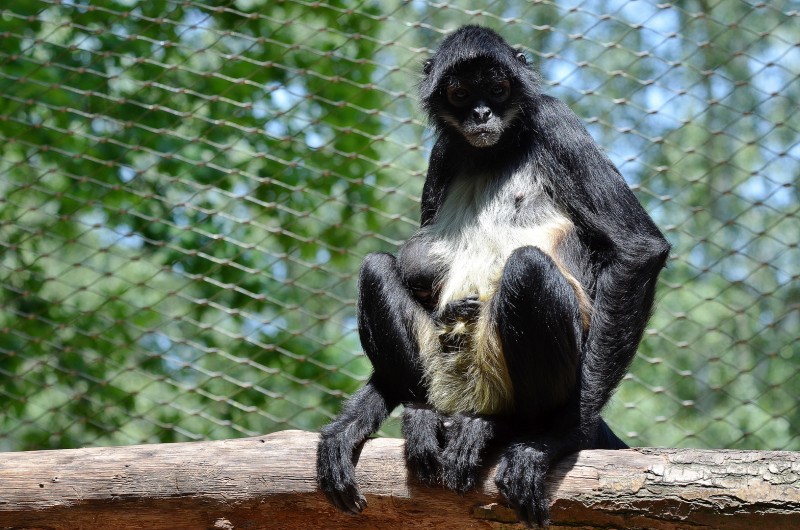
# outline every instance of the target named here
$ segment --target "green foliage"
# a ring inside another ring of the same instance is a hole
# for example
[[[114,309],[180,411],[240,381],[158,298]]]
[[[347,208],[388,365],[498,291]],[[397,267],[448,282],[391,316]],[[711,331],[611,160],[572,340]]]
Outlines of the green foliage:
[[[267,16],[249,17],[235,7],[155,1],[135,5],[96,1],[92,6],[22,2],[3,12],[1,100],[2,168],[2,314],[0,318],[0,369],[11,383],[3,390],[5,439],[9,447],[26,448],[250,434],[292,426],[312,428],[323,422],[343,390],[351,391],[369,367],[352,359],[358,350],[351,323],[354,271],[363,253],[357,248],[365,232],[381,230],[380,189],[360,184],[362,177],[381,169],[374,138],[383,128],[374,110],[382,108],[386,94],[361,87],[372,78],[376,65],[358,60],[376,55],[375,39],[353,39],[324,27],[373,28],[370,7],[353,14],[285,2]],[[346,103],[358,91],[358,105]]]

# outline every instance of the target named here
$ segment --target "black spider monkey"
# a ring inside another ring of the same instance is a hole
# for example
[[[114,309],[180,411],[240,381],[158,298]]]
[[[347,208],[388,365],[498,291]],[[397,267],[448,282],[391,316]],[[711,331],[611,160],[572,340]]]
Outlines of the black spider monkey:
[[[375,370],[367,383],[346,402],[341,413],[323,430],[318,452],[318,483],[333,504],[344,512],[359,513],[367,504],[354,479],[355,451],[399,403],[405,405],[403,424],[408,465],[424,483],[441,483],[461,493],[473,487],[485,448],[494,438],[506,441],[494,481],[526,524],[547,524],[548,508],[544,479],[553,462],[582,448],[627,448],[599,416],[630,364],[651,312],[657,276],[668,258],[669,244],[636,199],[616,168],[597,146],[571,110],[563,102],[541,93],[539,81],[521,52],[511,47],[493,30],[467,25],[446,38],[425,66],[419,94],[437,134],[424,187],[420,228],[401,248],[397,257],[384,253],[369,254],[361,267],[358,310],[360,340]]]

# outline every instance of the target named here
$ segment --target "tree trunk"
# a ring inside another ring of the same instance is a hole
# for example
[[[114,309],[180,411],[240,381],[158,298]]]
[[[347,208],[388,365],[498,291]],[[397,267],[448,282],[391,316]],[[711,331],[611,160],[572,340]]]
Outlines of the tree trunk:
[[[516,514],[505,506],[492,481],[493,469],[488,469],[479,489],[462,497],[443,489],[421,487],[406,475],[401,439],[375,439],[365,443],[357,468],[358,481],[370,504],[359,517],[337,513],[317,490],[315,482],[316,434],[297,431],[285,431],[261,437],[231,440],[105,448],[7,453],[0,456],[0,528],[95,529],[247,529],[266,528],[278,530],[325,529],[507,528],[515,526]],[[548,482],[554,501],[550,512],[554,528],[671,528],[779,529],[800,528],[800,453],[786,452],[675,449],[634,449],[618,451],[590,450],[568,457],[553,470]]]

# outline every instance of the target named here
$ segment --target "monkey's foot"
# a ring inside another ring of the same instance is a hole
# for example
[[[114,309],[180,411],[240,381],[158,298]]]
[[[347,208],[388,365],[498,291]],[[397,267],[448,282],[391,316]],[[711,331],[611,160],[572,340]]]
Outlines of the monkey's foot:
[[[320,488],[332,504],[338,509],[343,512],[356,515],[362,512],[367,505],[366,499],[355,484],[351,484],[327,487],[320,483]]]
[[[367,501],[358,488],[355,478],[355,469],[351,457],[352,449],[335,438],[323,436],[318,447],[317,458],[317,481],[320,489],[337,509],[346,513],[355,514],[360,514],[367,505]]]
[[[441,427],[441,418],[438,412],[427,406],[409,405],[405,407],[403,414],[403,434],[406,440],[405,449],[406,460],[411,471],[422,483],[431,486],[438,483],[441,470],[439,455],[441,451],[439,444],[439,434]]]
[[[520,520],[530,527],[535,526],[543,527],[549,524],[549,504],[545,487],[545,479],[549,465],[549,458],[546,453],[527,443],[516,443],[511,445],[501,459],[495,480],[496,485],[501,493],[517,511]]]
[[[416,451],[412,454],[407,454],[407,463],[411,472],[419,481],[427,486],[433,486],[439,483],[441,472],[441,467],[438,452],[433,452],[428,449],[423,451]]]
[[[445,447],[441,455],[442,467],[442,478],[446,487],[462,494],[476,486],[483,451],[494,435],[494,424],[492,420],[483,417],[460,414],[455,414],[444,421],[445,437]]]

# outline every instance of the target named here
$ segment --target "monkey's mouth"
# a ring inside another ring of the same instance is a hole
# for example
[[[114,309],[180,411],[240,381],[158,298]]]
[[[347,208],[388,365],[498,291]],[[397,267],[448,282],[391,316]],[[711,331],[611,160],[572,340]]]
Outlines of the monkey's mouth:
[[[502,128],[498,128],[487,124],[483,124],[464,128],[464,135],[468,142],[475,147],[489,147],[495,145],[499,141],[502,134]]]

